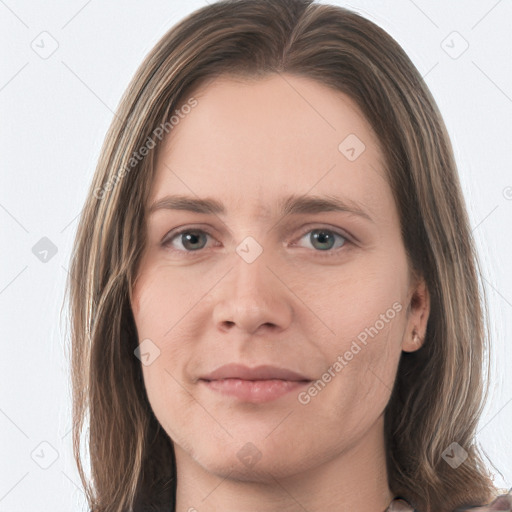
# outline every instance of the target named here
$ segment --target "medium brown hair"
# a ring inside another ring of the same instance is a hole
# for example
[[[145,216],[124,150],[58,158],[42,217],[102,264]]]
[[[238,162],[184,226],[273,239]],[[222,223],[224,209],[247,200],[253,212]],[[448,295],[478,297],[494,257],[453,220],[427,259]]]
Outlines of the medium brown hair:
[[[81,217],[74,246],[68,284],[71,316],[74,453],[92,512],[172,509],[175,498],[176,469],[172,443],[152,412],[144,387],[140,361],[133,355],[139,341],[130,305],[132,288],[145,241],[145,209],[154,177],[156,155],[161,144],[153,140],[156,128],[163,126],[201,83],[222,75],[256,78],[278,72],[308,77],[345,94],[355,101],[379,138],[385,156],[386,170],[400,217],[402,237],[411,268],[426,281],[432,301],[424,346],[416,352],[402,354],[393,391],[384,415],[389,486],[394,495],[404,497],[420,512],[447,512],[463,505],[483,505],[496,493],[476,444],[475,433],[486,393],[484,377],[486,347],[484,295],[479,290],[479,268],[450,141],[438,108],[421,76],[397,42],[375,24],[348,9],[301,0],[230,0],[217,2],[194,12],[166,33],[146,57],[123,96],[105,140],[96,171]],[[469,454],[465,462],[454,470],[441,455],[455,441]],[[88,419],[88,446],[91,469],[91,482],[86,477],[81,458],[81,438]],[[140,159],[141,148],[148,147],[151,139],[154,147]]]

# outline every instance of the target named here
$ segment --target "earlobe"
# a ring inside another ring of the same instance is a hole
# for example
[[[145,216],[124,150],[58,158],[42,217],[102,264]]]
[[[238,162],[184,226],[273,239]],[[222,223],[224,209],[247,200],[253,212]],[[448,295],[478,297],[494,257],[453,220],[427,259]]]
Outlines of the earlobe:
[[[411,337],[412,339],[410,343],[404,348],[402,349],[405,351],[410,352],[420,349],[423,344],[424,338],[420,337],[420,336],[417,331],[414,327]]]
[[[430,295],[425,281],[422,277],[418,281],[412,293],[408,310],[408,317],[407,324],[402,342],[402,350],[406,352],[414,352],[423,346],[425,342],[427,325],[430,312]]]

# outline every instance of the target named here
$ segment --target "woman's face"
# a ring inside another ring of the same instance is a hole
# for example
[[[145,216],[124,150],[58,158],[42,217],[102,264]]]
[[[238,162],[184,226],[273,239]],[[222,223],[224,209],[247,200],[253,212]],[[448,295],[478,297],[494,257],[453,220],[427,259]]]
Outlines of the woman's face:
[[[376,136],[354,103],[346,96],[304,77],[274,75],[253,82],[222,78],[205,85],[194,93],[198,105],[183,112],[161,148],[149,206],[156,205],[147,217],[148,240],[133,291],[132,307],[139,337],[143,374],[148,397],[157,419],[174,442],[178,464],[195,464],[216,475],[248,480],[269,473],[277,477],[316,467],[354,449],[382,449],[383,413],[391,393],[401,352],[420,348],[413,340],[413,328],[423,337],[428,315],[428,296],[421,282],[413,282],[401,237],[399,220]],[[207,378],[214,370],[231,363],[248,367],[273,366],[265,373],[245,374],[238,368],[228,368],[220,376]],[[212,202],[216,208],[207,209],[202,200]],[[186,201],[168,197],[186,196]]]

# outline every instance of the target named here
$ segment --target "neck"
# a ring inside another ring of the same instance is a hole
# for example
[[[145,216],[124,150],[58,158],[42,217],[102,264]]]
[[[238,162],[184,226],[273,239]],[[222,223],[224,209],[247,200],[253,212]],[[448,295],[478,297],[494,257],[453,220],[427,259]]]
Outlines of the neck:
[[[175,444],[177,480],[176,512],[212,512],[221,510],[225,512],[295,512],[324,510],[328,509],[338,512],[384,512],[394,498],[388,486],[382,416],[364,436],[351,446],[332,454],[319,465],[295,472],[293,467],[284,475],[274,476],[270,465],[265,476],[257,481],[237,480],[226,475],[214,474],[198,464],[187,452]]]

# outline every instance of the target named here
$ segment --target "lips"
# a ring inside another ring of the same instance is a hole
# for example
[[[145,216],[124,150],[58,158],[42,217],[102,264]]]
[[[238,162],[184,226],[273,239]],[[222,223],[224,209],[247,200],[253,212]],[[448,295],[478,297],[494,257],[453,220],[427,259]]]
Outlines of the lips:
[[[289,369],[285,368],[268,365],[263,365],[251,368],[240,364],[228,364],[222,366],[211,372],[200,377],[200,380],[211,381],[226,379],[237,379],[249,381],[279,380],[301,382],[308,382],[312,380],[307,376]]]
[[[264,365],[251,368],[240,364],[228,364],[218,368],[212,372],[203,376],[199,380],[200,385],[215,393],[219,394],[225,399],[236,400],[240,402],[261,404],[279,399],[293,396],[292,391],[300,391],[312,381],[305,375],[289,369],[268,365]]]

